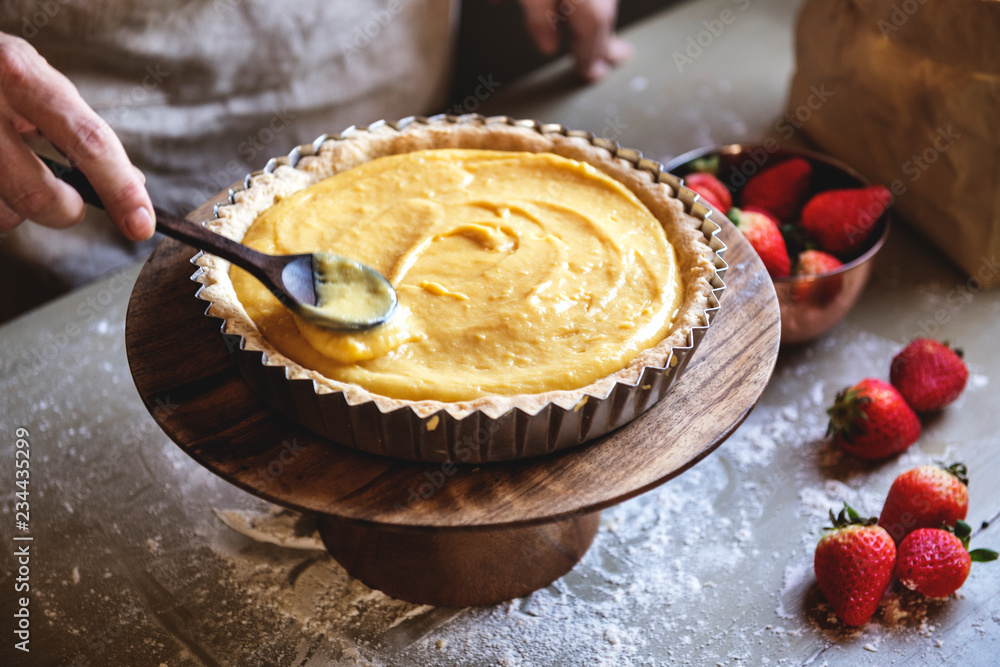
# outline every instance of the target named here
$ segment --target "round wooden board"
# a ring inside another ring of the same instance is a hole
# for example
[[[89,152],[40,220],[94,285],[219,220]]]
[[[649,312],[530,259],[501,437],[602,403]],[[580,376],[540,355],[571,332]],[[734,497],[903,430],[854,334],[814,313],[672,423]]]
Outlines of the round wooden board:
[[[401,530],[482,529],[536,525],[589,514],[649,490],[689,468],[723,442],[751,412],[769,380],[777,358],[780,333],[779,309],[773,286],[761,262],[737,229],[723,218],[721,237],[728,247],[725,258],[729,266],[721,309],[680,381],[662,401],[625,427],[573,450],[541,458],[473,466],[417,463],[365,454],[318,437],[266,406],[248,387],[232,363],[219,331],[219,321],[205,316],[206,303],[194,297],[192,248],[168,239],[159,245],[143,268],[131,295],[126,324],[127,355],[138,392],[163,431],[193,458],[229,482],[267,500],[302,511],[316,512],[363,526]],[[193,221],[211,217],[211,202],[189,215]]]

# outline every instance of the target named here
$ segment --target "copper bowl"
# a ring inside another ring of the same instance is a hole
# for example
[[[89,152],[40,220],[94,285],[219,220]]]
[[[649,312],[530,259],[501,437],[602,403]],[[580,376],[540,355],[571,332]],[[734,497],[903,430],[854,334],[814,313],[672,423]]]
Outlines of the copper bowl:
[[[836,325],[854,306],[866,286],[874,264],[873,260],[889,234],[890,218],[888,210],[878,221],[861,254],[847,262],[835,271],[817,276],[794,276],[772,280],[781,306],[781,344],[802,343],[816,338]],[[682,178],[693,170],[694,162],[718,156],[719,162],[717,176],[734,194],[744,185],[747,179],[767,167],[792,157],[808,159],[814,170],[809,196],[827,190],[868,186],[872,184],[851,167],[830,157],[804,149],[779,147],[776,142],[760,144],[733,144],[701,148],[681,155],[666,164],[665,169]]]

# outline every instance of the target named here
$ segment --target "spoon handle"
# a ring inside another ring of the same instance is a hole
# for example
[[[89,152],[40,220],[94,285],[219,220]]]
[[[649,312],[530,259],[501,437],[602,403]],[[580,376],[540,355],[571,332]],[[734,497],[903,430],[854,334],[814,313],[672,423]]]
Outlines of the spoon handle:
[[[268,269],[276,269],[280,273],[280,267],[272,267],[272,258],[256,251],[219,234],[214,233],[203,226],[186,220],[154,206],[157,231],[196,248],[207,251],[243,268],[259,279],[266,283],[274,280]],[[104,205],[93,186],[81,171],[39,155],[39,159],[50,169],[55,176],[75,189],[87,204],[103,209]]]
[[[41,155],[36,155],[50,170],[56,177],[65,182],[76,190],[81,196],[85,203],[103,209],[104,207],[97,193],[90,182],[82,172],[72,167],[60,163]]]
[[[191,222],[154,206],[157,231],[186,244],[222,258],[248,271],[268,286],[275,279],[268,270],[273,264],[272,257],[261,253],[221,235],[211,231],[202,225]]]

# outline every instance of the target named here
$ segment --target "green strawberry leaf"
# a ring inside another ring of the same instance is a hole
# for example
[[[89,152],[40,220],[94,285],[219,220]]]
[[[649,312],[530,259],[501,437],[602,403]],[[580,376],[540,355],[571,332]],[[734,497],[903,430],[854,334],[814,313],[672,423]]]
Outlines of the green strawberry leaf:
[[[958,520],[953,527],[945,523],[940,529],[953,534],[959,539],[967,551],[968,549],[972,531],[971,526],[962,520]]]
[[[825,528],[827,530],[832,530],[846,527],[850,525],[857,525],[868,526],[875,525],[878,521],[877,517],[862,518],[859,513],[852,508],[845,502],[843,508],[838,515],[834,515],[833,509],[829,510],[829,515],[833,525]]]
[[[846,388],[837,394],[833,405],[826,411],[830,418],[826,435],[828,437],[837,434],[847,443],[852,443],[856,435],[864,435],[867,431],[863,424],[869,420],[868,414],[864,407],[873,401],[868,395],[860,395],[859,390],[852,388]]]
[[[990,562],[998,559],[998,553],[992,550],[983,548],[979,548],[969,552],[972,562]]]
[[[706,173],[717,175],[720,164],[720,158],[718,154],[714,154],[712,155],[698,158],[689,163],[689,167],[691,171]]]
[[[957,520],[954,527],[949,526],[945,524],[941,529],[952,533],[960,540],[964,547],[968,550],[972,530],[970,525],[962,520]],[[998,556],[997,553],[989,549],[981,548],[969,552],[973,562],[986,562],[996,560]]]
[[[790,257],[796,257],[807,249],[815,249],[814,244],[810,243],[798,225],[786,223],[780,226],[780,232],[785,241]]]
[[[958,519],[955,524],[953,531],[956,537],[963,539],[969,538],[972,532],[970,524]]]

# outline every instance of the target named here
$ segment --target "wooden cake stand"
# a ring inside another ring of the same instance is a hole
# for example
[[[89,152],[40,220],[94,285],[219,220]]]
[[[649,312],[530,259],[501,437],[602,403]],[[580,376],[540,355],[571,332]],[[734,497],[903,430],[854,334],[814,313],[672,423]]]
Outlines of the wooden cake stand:
[[[729,265],[721,310],[680,380],[661,402],[621,429],[575,449],[536,459],[471,466],[417,463],[369,455],[323,439],[272,410],[250,390],[231,361],[216,321],[203,315],[207,303],[194,298],[192,248],[169,239],[160,244],[141,271],[130,300],[126,324],[127,355],[138,392],[157,423],[186,453],[228,482],[269,501],[318,516],[321,535],[330,553],[351,575],[393,597],[419,603],[448,606],[489,604],[526,595],[564,575],[582,558],[598,530],[600,510],[642,493],[685,471],[720,445],[750,413],[766,386],[776,362],[780,333],[779,305],[765,269],[739,231],[723,219],[721,236]],[[196,221],[211,217],[211,201],[189,217]]]

